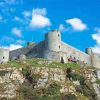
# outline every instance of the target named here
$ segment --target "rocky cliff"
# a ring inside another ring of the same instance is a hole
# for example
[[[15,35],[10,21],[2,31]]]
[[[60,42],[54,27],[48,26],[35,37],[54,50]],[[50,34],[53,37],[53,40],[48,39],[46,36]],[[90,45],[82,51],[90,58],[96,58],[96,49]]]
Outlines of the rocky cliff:
[[[3,65],[0,65],[0,100],[100,100],[100,70],[98,69],[92,68],[88,66],[89,67],[86,66],[82,67],[75,63],[62,64],[60,63],[53,62],[47,61],[43,59],[30,59],[22,61],[15,60]]]

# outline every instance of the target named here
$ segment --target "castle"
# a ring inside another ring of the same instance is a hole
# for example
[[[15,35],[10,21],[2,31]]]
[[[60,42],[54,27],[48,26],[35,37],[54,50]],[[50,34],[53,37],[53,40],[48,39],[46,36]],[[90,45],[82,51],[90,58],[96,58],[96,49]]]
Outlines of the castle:
[[[61,40],[61,34],[59,30],[54,30],[46,34],[45,35],[45,40],[40,42],[41,43],[36,44],[28,43],[29,44],[25,47],[22,47],[22,48],[11,51],[1,48],[0,51],[0,63],[4,63],[8,61],[10,60],[8,59],[12,60],[17,59],[22,55],[26,56],[26,58],[42,58],[49,59],[47,60],[59,62],[66,63],[70,61],[77,63],[75,62],[77,62],[83,65],[85,64],[89,66],[92,66],[96,68],[100,68],[100,54],[93,53],[91,48],[87,48],[86,51],[86,53],[83,52],[67,44],[62,41]]]

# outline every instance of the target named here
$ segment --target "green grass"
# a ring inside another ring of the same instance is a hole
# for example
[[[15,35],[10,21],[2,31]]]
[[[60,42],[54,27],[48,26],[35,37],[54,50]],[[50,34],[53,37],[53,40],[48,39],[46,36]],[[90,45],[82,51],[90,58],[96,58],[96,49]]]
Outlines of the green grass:
[[[99,84],[100,84],[100,80],[97,80],[96,83]]]
[[[13,61],[9,61],[7,65],[11,66],[12,67],[20,68],[22,64],[17,60],[11,60]]]
[[[55,68],[69,68],[69,67],[73,69],[81,68],[80,67],[78,64],[74,63],[64,63],[64,64],[57,62],[53,62],[49,64],[45,63],[46,61],[47,63],[47,60],[42,58],[31,58],[33,59],[29,59],[25,60],[25,63],[22,62],[24,61],[17,60],[13,60],[8,62],[8,63],[2,66],[6,66],[18,68],[24,68],[31,67],[29,68],[34,67],[42,67]],[[39,64],[39,62],[40,62],[40,63]],[[42,62],[42,63],[41,64],[41,62]]]
[[[26,99],[35,100],[61,100],[60,92],[60,88],[61,88],[60,84],[59,84],[55,82],[48,84],[48,86],[47,87],[37,88],[37,89],[32,87],[32,85],[25,84],[21,85],[20,86],[18,90],[20,96],[21,96],[26,100]]]

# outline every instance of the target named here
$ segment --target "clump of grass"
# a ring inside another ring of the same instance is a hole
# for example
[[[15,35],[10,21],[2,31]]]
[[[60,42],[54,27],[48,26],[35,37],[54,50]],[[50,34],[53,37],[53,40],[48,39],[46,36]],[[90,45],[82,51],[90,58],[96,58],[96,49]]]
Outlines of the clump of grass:
[[[21,64],[19,60],[11,60],[13,61],[9,61],[8,64],[9,65],[12,67],[20,68],[21,66]]]
[[[100,84],[100,80],[98,80],[94,83]]]
[[[72,63],[74,62],[70,63],[67,63],[67,67],[69,67],[73,69],[80,68],[80,65],[76,63]]]

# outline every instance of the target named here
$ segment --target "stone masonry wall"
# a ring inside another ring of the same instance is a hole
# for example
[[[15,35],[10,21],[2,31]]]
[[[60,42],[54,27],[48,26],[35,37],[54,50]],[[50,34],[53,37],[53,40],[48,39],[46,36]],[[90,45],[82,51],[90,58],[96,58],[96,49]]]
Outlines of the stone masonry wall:
[[[40,58],[44,56],[41,55],[43,54],[44,46],[44,41],[41,42],[37,44],[24,47],[21,48],[16,50],[10,51],[10,57],[11,61],[13,59],[18,59],[20,55],[25,55],[27,58],[40,57]]]
[[[90,65],[90,56],[87,54],[69,45],[63,42],[62,43],[62,51],[65,52],[66,55],[69,59],[70,55],[73,59],[75,56],[76,59],[81,61]]]

